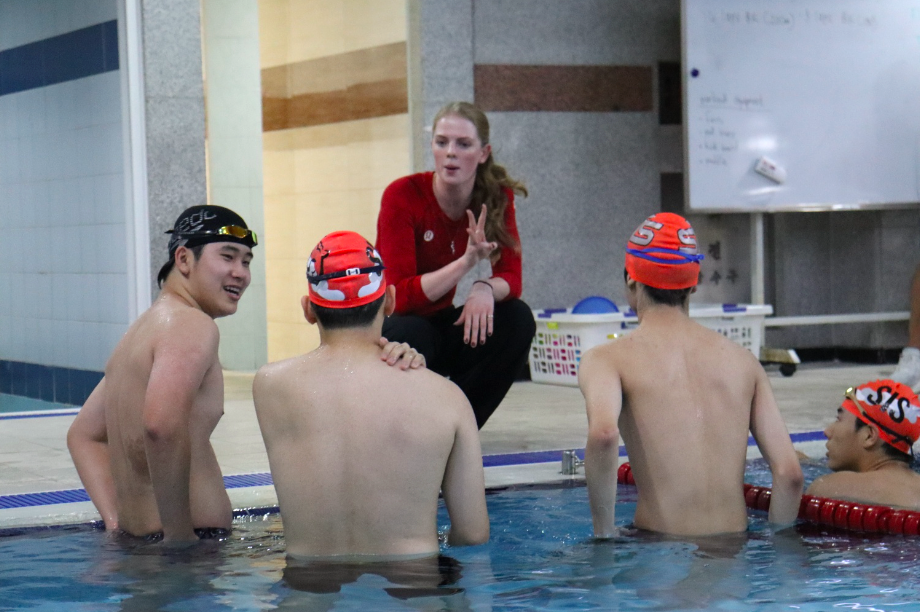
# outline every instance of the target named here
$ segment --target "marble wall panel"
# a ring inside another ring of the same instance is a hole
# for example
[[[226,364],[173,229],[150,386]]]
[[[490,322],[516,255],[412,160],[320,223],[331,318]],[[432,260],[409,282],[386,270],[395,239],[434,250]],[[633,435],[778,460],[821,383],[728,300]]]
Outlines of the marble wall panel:
[[[167,258],[164,232],[172,226],[178,214],[187,207],[207,202],[203,73],[202,68],[200,2],[188,0],[141,0],[144,47],[146,143],[147,147],[148,205],[152,294],[157,295],[156,274]]]
[[[656,60],[680,60],[680,0],[644,0],[640,2],[625,0],[569,0],[562,2],[551,0],[474,0],[473,7],[475,34],[475,64],[559,64],[582,65],[646,64]]]

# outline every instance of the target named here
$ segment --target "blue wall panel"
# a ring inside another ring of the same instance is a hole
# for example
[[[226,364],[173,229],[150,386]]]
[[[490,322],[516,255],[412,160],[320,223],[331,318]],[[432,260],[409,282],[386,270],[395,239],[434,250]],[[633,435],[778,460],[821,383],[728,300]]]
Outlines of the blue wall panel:
[[[117,20],[110,21],[0,52],[0,95],[4,95],[78,79],[119,69]]]

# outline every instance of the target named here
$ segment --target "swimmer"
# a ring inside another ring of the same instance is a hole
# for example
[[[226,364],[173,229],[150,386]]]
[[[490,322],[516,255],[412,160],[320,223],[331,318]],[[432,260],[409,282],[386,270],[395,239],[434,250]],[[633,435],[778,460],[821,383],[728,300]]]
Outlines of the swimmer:
[[[321,346],[310,353],[261,367],[252,385],[255,406],[279,502],[289,559],[298,562],[335,559],[344,562],[436,556],[439,548],[436,518],[439,490],[443,495],[451,523],[448,541],[451,545],[475,545],[489,540],[481,451],[475,417],[464,394],[456,385],[429,370],[386,368],[379,362],[377,342],[385,316],[394,311],[395,287],[388,285],[383,263],[374,247],[355,232],[338,232],[325,236],[312,252],[307,268],[309,293],[300,300],[307,321],[319,326]]]
[[[586,352],[579,367],[579,384],[586,401],[589,426],[585,465],[595,536],[609,537],[615,534],[615,507],[619,436],[622,431],[639,494],[634,523],[636,527],[681,536],[692,536],[743,531],[748,528],[743,483],[749,429],[773,472],[773,492],[769,520],[778,525],[792,524],[797,515],[804,479],[789,436],[776,405],[767,376],[754,354],[689,318],[689,297],[698,281],[701,260],[692,226],[678,214],[660,213],[646,219],[629,239],[625,261],[625,281],[629,305],[638,313],[639,327],[623,337]]]
[[[154,304],[131,325],[110,356],[102,380],[93,391],[68,431],[67,444],[82,482],[109,531],[119,529],[134,536],[168,542],[196,541],[200,534],[220,534],[231,527],[232,509],[209,437],[223,414],[223,378],[218,356],[219,331],[213,319],[234,314],[251,278],[249,265],[258,239],[238,214],[220,206],[192,206],[179,215],[170,234],[167,263],[159,270],[158,281],[162,289]],[[408,351],[405,345],[390,346],[383,351],[390,360]],[[418,355],[412,350],[406,357],[414,360]]]
[[[912,470],[913,457],[912,446],[920,436],[920,402],[909,386],[890,380],[878,380],[847,390],[843,402],[837,409],[836,419],[825,428],[828,466],[834,473],[819,477],[807,489],[809,495],[903,508],[920,511],[920,475]]]

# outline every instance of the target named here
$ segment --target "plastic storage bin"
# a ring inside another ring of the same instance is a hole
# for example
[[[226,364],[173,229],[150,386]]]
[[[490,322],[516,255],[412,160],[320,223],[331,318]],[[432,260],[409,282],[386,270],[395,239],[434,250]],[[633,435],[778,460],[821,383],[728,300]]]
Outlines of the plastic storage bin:
[[[633,311],[604,314],[573,314],[568,310],[554,310],[534,311],[537,330],[531,347],[529,359],[531,377],[534,382],[577,386],[577,367],[584,352],[597,345],[625,334],[638,325],[637,317]],[[697,322],[720,333],[751,351],[759,358],[762,341],[763,319],[772,313],[772,305],[690,304],[690,316]]]

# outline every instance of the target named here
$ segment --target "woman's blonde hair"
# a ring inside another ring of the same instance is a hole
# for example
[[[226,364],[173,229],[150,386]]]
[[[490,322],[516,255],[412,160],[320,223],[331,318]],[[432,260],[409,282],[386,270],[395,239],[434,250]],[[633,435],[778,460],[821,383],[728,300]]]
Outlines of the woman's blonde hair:
[[[486,161],[478,165],[469,207],[477,215],[482,204],[487,205],[487,215],[485,230],[487,239],[520,253],[520,243],[509,233],[504,221],[508,201],[503,189],[507,188],[526,197],[528,193],[523,183],[511,178],[504,167],[494,162],[491,152]],[[473,104],[461,101],[447,104],[438,111],[433,121],[432,134],[436,133],[437,123],[446,116],[455,115],[470,121],[474,126],[482,145],[489,145],[490,131],[489,122],[483,111]]]

